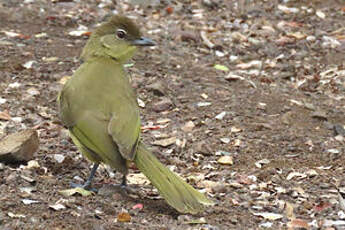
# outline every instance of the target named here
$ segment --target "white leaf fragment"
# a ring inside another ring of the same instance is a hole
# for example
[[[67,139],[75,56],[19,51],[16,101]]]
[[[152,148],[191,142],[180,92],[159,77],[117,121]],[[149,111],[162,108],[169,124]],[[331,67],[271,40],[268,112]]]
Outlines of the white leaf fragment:
[[[289,173],[286,179],[289,180],[293,179],[295,177],[299,177],[299,179],[303,179],[303,178],[307,177],[307,175],[302,173],[296,172],[293,172]]]
[[[199,107],[204,107],[212,105],[212,103],[210,102],[198,102],[197,105]]]
[[[341,219],[345,219],[345,215],[344,211],[340,210],[342,211],[338,211],[338,213],[337,213],[339,218]]]
[[[62,163],[64,161],[65,157],[61,154],[54,154],[53,156],[55,160],[59,163]]]
[[[318,10],[317,9],[316,14],[319,18],[325,19],[326,16],[325,13],[321,12],[323,11]]]
[[[6,103],[7,100],[1,97],[0,98],[0,104],[2,104]]]
[[[88,32],[88,28],[86,26],[80,25],[79,25],[78,29],[73,31],[70,31],[69,34],[71,36],[79,37],[83,35]]]
[[[8,216],[12,218],[25,218],[26,216],[22,214],[15,214],[11,212],[8,212]]]
[[[294,14],[298,13],[300,10],[297,8],[289,7],[282,5],[278,5],[278,6],[277,8],[287,14],[293,13]]]
[[[338,190],[338,193],[339,205],[342,210],[345,211],[345,201],[343,196]]]
[[[15,83],[11,83],[7,86],[10,88],[17,88],[21,86],[22,85],[18,82],[13,82]]]
[[[39,163],[35,160],[30,160],[27,164],[26,168],[30,169],[31,168],[40,168],[40,167]]]
[[[262,168],[263,165],[266,164],[270,163],[270,160],[266,159],[261,159],[263,160],[260,160],[256,162],[255,161],[255,166],[258,168]]]
[[[323,225],[323,227],[340,226],[345,226],[345,221],[341,220],[326,220],[328,219],[324,220]]]
[[[26,205],[35,204],[33,203],[38,203],[40,202],[36,200],[26,199],[22,199],[22,202]]]
[[[49,207],[56,211],[62,210],[67,208],[63,205],[61,204],[55,204],[53,205],[49,205]]]
[[[20,35],[21,34],[9,31],[0,31],[3,32],[6,36],[11,37],[19,37]]]
[[[27,88],[27,93],[32,96],[35,96],[40,94],[40,91],[37,89],[32,87],[28,89]]]
[[[253,68],[257,69],[261,69],[262,65],[262,61],[256,60],[252,60],[254,61],[251,61],[247,63],[241,63],[235,66],[238,68],[241,69],[249,69]]]
[[[337,154],[341,152],[340,151],[336,149],[329,149],[326,151],[333,154]]]
[[[145,104],[144,101],[139,98],[137,98],[137,100],[139,107],[144,108],[145,108]]]
[[[220,120],[221,120],[225,117],[226,113],[224,110],[223,112],[222,112],[217,115],[216,115],[215,119]]]
[[[127,180],[129,184],[146,185],[150,184],[150,182],[144,174],[140,173],[131,173],[133,174],[128,174],[127,179]]]
[[[272,222],[264,222],[266,223],[262,223],[258,226],[266,228],[271,228],[273,224]]]
[[[22,192],[24,192],[30,194],[34,191],[36,191],[36,188],[34,187],[21,187],[18,189]]]
[[[225,144],[231,143],[230,142],[230,138],[224,137],[225,138],[220,138],[220,141]]]
[[[174,137],[163,139],[154,141],[152,144],[154,145],[163,146],[161,147],[166,147],[171,145],[177,142],[176,141],[177,138],[174,135]]]
[[[27,62],[23,64],[23,67],[27,69],[31,69],[33,64],[37,61],[31,60],[29,61],[27,61]]]
[[[216,161],[220,164],[225,165],[233,165],[233,160],[232,156],[222,156]]]
[[[283,218],[283,215],[275,213],[265,212],[261,212],[263,213],[253,213],[253,215],[258,216],[260,216],[266,219],[271,220],[275,220]]]

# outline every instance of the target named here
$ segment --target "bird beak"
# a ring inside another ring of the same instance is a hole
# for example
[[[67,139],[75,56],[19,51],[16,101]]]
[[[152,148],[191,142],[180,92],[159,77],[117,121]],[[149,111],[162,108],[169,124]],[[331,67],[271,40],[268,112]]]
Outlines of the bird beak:
[[[132,45],[139,46],[153,46],[157,44],[152,40],[148,38],[142,37],[139,39],[137,39],[132,41]]]

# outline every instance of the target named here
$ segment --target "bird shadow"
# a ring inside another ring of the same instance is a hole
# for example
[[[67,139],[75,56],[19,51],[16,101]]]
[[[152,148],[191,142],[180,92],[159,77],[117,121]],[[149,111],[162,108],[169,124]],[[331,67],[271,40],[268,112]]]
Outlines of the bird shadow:
[[[142,203],[147,211],[164,215],[168,215],[176,219],[180,214],[174,209],[167,204],[164,199],[152,198],[146,196],[142,191],[142,186],[136,185],[127,185],[126,187],[119,185],[110,184],[106,184],[99,188],[97,195],[110,197],[117,196],[121,196],[121,199],[131,202],[138,203]]]

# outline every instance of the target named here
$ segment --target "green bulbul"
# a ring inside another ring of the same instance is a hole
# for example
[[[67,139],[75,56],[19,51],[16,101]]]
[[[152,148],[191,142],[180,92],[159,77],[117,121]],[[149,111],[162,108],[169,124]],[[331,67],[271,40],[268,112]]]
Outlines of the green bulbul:
[[[82,52],[81,57],[84,62],[64,86],[58,97],[58,105],[60,112],[60,117],[64,125],[68,128],[73,141],[84,156],[94,163],[89,178],[82,187],[86,189],[91,189],[91,182],[99,164],[104,163],[123,174],[122,186],[126,186],[127,161],[134,162],[137,167],[151,182],[158,190],[167,203],[180,212],[193,214],[201,211],[205,205],[209,205],[213,203],[178,176],[163,165],[158,160],[142,142],[140,138],[140,116],[136,95],[124,70],[123,64],[131,58],[139,46],[151,46],[155,43],[147,38],[142,37],[138,27],[127,17],[116,15],[98,27],[92,34]]]

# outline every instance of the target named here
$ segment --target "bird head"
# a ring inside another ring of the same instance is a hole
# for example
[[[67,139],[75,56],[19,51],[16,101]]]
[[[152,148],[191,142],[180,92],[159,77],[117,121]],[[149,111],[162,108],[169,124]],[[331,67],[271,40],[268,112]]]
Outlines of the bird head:
[[[112,58],[121,63],[125,62],[133,56],[138,46],[152,46],[156,44],[152,40],[148,38],[142,37],[139,28],[128,18],[123,16],[115,15],[108,21],[99,26],[92,34],[89,40],[83,50],[81,57],[85,60],[91,57],[98,56],[104,56]]]

